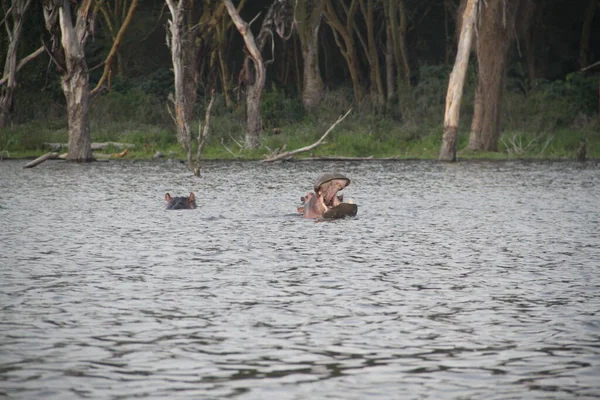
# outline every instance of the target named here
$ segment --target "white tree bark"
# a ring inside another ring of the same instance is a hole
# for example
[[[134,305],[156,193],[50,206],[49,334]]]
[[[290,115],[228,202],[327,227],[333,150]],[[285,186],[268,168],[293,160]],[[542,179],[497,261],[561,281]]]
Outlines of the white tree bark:
[[[444,120],[444,130],[441,148],[439,158],[440,161],[456,161],[457,141],[458,128],[460,113],[460,106],[462,98],[466,74],[471,50],[478,5],[479,0],[468,0],[463,13],[463,20],[459,40],[457,53],[453,69],[450,76],[447,93]]]
[[[69,150],[67,156],[67,160],[82,162],[93,161],[89,123],[89,112],[90,98],[89,77],[85,54],[85,43],[89,34],[89,29],[93,25],[92,0],[84,0],[78,5],[76,17],[74,21],[71,11],[71,0],[44,0],[44,15],[47,28],[52,35],[52,47],[48,48],[52,59],[62,73],[61,84],[66,100],[67,106],[69,133]],[[60,48],[58,42],[58,35],[60,35]]]

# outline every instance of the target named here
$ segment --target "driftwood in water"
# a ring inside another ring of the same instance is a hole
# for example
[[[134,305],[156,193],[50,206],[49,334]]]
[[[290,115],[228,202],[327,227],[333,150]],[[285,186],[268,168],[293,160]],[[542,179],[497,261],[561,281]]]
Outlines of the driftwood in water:
[[[326,137],[333,129],[339,123],[348,116],[351,111],[350,108],[344,115],[339,117],[335,123],[326,131],[318,141],[308,146],[302,148],[287,152],[282,153],[272,157],[263,160],[260,162],[271,162],[283,159],[288,159],[293,157],[294,155],[309,151],[315,148],[321,144]]]
[[[55,159],[59,157],[59,153],[55,152],[49,152],[44,155],[37,158],[26,164],[23,168],[32,168],[42,163],[47,160],[51,159]]]

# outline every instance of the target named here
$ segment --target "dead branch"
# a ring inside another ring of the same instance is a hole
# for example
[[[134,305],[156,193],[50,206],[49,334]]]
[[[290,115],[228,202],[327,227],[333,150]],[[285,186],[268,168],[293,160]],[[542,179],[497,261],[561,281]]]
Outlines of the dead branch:
[[[315,148],[320,145],[331,131],[342,121],[348,116],[352,109],[350,109],[344,115],[339,117],[336,122],[332,125],[330,127],[317,142],[299,149],[283,153],[273,157],[262,160],[261,162],[271,162],[283,159],[290,158],[297,154],[309,151]]]
[[[194,169],[194,176],[200,176],[200,164],[201,154],[204,146],[207,140],[209,132],[209,123],[211,110],[214,103],[215,97],[215,91],[214,88],[211,92],[211,98],[206,110],[205,114],[205,118],[204,129],[199,129],[197,140],[198,141],[198,145],[195,164]]]
[[[265,147],[269,152],[268,158],[272,157],[276,156],[281,153],[284,152],[287,146],[285,143],[282,147],[273,149],[265,145]]]
[[[5,12],[4,18],[0,21],[0,25],[4,25],[5,22],[8,17],[12,11],[12,9],[14,5],[11,5]]]
[[[16,72],[19,72],[22,68],[25,65],[30,61],[32,60],[44,52],[44,46],[40,46],[39,48],[27,56],[20,60],[19,64],[17,65]],[[1,79],[0,80],[0,85],[2,85],[8,81],[8,76],[6,76]]]
[[[47,160],[52,159],[58,158],[59,154],[60,153],[54,152],[49,152],[44,155],[37,158],[26,164],[23,168],[32,168],[42,163]]]
[[[243,149],[244,145],[238,141],[230,134],[229,135],[230,139],[241,149]]]
[[[166,104],[166,108],[170,116],[175,124],[177,125],[177,120],[171,109],[169,105],[169,101],[170,102],[174,105],[175,105],[175,100],[172,93],[169,93],[168,97],[168,101]]]
[[[237,159],[241,156],[241,152],[242,150],[237,154],[236,154],[224,144],[224,141],[222,137],[221,140],[221,144],[225,149],[228,153],[229,153],[236,159]]]

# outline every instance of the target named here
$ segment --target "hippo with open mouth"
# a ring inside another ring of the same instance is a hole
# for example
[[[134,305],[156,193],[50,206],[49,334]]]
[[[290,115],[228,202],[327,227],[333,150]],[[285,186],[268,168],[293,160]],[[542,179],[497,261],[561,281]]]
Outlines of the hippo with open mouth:
[[[192,192],[186,198],[185,196],[181,197],[173,197],[168,193],[166,193],[165,198],[167,202],[166,209],[169,210],[190,209],[194,209],[197,207],[194,193]]]
[[[301,197],[302,205],[298,207],[298,211],[305,218],[344,218],[348,216],[355,216],[357,213],[357,205],[351,202],[343,203],[343,195],[337,193],[350,184],[350,179],[339,173],[327,173],[320,177],[314,184],[314,192],[310,192],[305,196]]]

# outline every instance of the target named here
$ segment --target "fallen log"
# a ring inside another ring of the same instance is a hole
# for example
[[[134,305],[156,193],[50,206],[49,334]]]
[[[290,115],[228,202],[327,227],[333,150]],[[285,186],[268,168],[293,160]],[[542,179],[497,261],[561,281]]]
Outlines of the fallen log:
[[[288,159],[293,157],[294,155],[309,151],[315,148],[321,144],[326,137],[333,129],[339,123],[348,116],[351,111],[350,108],[344,115],[339,117],[335,123],[326,131],[318,141],[308,146],[302,148],[287,152],[281,153],[275,156],[263,160],[260,162],[271,162],[283,159]]]
[[[91,146],[92,151],[104,150],[110,146],[112,146],[120,150],[123,150],[127,148],[131,148],[135,147],[135,144],[114,142],[108,141],[110,142],[100,142],[92,143]],[[55,151],[59,151],[64,148],[68,148],[68,144],[64,143],[45,143],[46,148]]]
[[[399,156],[386,157],[380,158],[376,158],[372,156],[362,157],[355,157],[333,156],[323,156],[321,157],[310,157],[297,159],[296,161],[377,161],[396,160],[400,158]]]
[[[47,160],[51,159],[55,159],[59,157],[59,153],[55,152],[49,152],[37,158],[26,164],[23,168],[32,168],[42,163]]]

